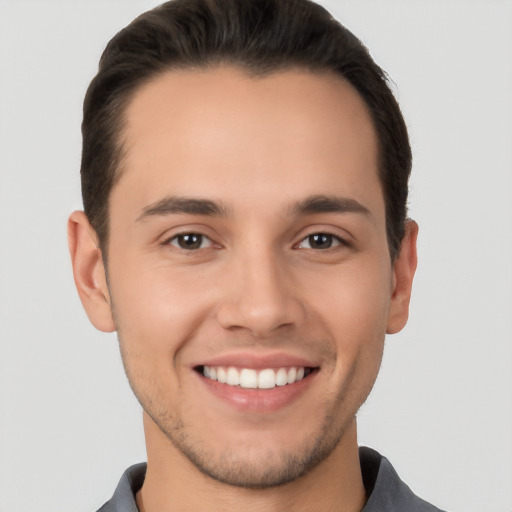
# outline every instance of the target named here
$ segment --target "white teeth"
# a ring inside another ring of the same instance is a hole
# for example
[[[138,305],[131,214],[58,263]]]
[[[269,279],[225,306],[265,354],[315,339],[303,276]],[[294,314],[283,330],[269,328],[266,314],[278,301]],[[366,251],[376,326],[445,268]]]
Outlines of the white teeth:
[[[248,389],[270,389],[276,386],[282,386],[295,383],[303,379],[305,374],[305,367],[300,367],[280,368],[277,370],[271,368],[258,370],[246,368],[239,370],[233,367],[224,368],[224,367],[203,366],[203,375],[207,378],[233,386],[238,386]]]
[[[258,376],[256,371],[252,369],[243,369],[240,373],[240,386],[243,388],[258,388]]]
[[[217,377],[218,382],[222,383],[226,383],[227,381],[227,375],[225,369],[220,367],[216,369]],[[213,378],[212,375],[210,378],[214,379]],[[210,372],[211,374],[211,369]]]
[[[288,372],[287,382],[290,384],[296,381],[297,373],[297,372],[296,368],[292,367]]]
[[[232,386],[236,386],[240,385],[240,373],[234,368],[230,367],[227,371],[227,378],[226,382],[227,384]]]
[[[267,389],[274,388],[276,384],[276,375],[274,369],[266,369],[259,372],[258,378],[258,388],[263,389]]]
[[[277,372],[275,381],[277,386],[283,386],[287,384],[288,382],[288,376],[287,372],[285,368],[280,368]]]

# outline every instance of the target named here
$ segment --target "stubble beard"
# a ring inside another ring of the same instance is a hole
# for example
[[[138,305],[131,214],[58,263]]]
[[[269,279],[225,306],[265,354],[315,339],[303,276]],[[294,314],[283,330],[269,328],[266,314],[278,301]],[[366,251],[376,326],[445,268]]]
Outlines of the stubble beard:
[[[170,418],[156,417],[141,403],[145,411],[172,445],[180,452],[203,474],[221,483],[237,487],[251,489],[264,489],[284,485],[296,480],[310,472],[329,456],[341,441],[354,416],[348,418],[347,423],[333,431],[332,425],[337,422],[330,414],[325,417],[316,436],[304,435],[305,440],[298,446],[294,446],[293,451],[283,452],[278,454],[270,450],[258,453],[257,460],[253,457],[243,457],[248,453],[238,453],[234,451],[228,451],[221,456],[202,446],[200,442],[189,435],[188,430],[182,421]],[[252,452],[256,451],[258,444],[258,439],[256,435]]]
[[[321,409],[326,412],[315,431],[304,432],[302,440],[289,449],[276,454],[275,450],[259,448],[260,442],[256,434],[254,444],[244,449],[227,450],[220,454],[214,447],[209,447],[204,443],[204,439],[194,435],[193,430],[179,417],[159,406],[159,401],[154,399],[147,392],[152,386],[137,389],[125,363],[125,368],[131,387],[143,409],[174,448],[187,458],[197,470],[216,481],[232,486],[249,489],[265,489],[284,485],[300,478],[307,474],[328,458],[342,441],[345,434],[354,421],[358,407],[351,411],[347,395],[343,390]],[[371,389],[371,384],[360,403],[365,401]],[[340,411],[344,411],[343,419],[340,419]],[[297,428],[295,424],[289,428]]]
[[[145,412],[173,446],[191,462],[195,468],[205,475],[221,483],[241,488],[252,489],[265,489],[284,485],[302,477],[310,472],[329,457],[342,440],[348,429],[355,420],[356,413],[367,398],[375,381],[369,382],[354,409],[354,401],[347,390],[358,371],[353,367],[342,388],[334,398],[326,402],[321,410],[327,411],[315,432],[305,432],[301,444],[294,446],[293,450],[277,454],[273,451],[259,452],[257,458],[243,457],[248,454],[235,451],[224,453],[220,456],[212,449],[205,447],[202,441],[190,435],[190,429],[182,419],[163,407],[157,396],[152,396],[147,390],[157,390],[158,386],[146,385],[153,380],[148,374],[145,379],[140,375],[134,380],[128,362],[130,358],[124,353],[118,330],[118,334],[124,368],[131,388]],[[258,439],[255,435],[254,446],[250,447],[252,452],[257,451]],[[143,390],[137,386],[136,382],[144,382]]]

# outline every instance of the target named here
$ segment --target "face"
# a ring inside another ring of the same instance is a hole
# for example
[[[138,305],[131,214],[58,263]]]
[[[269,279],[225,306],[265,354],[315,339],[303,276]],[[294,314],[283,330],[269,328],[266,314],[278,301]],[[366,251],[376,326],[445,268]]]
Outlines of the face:
[[[125,151],[122,174],[111,195],[108,264],[109,287],[99,284],[105,298],[101,316],[93,306],[86,306],[95,325],[108,331],[111,305],[128,379],[147,416],[154,436],[161,436],[205,474],[237,486],[263,487],[291,481],[312,469],[338,449],[375,380],[380,364],[386,331],[397,331],[406,320],[399,300],[400,264],[391,262],[386,237],[384,201],[377,170],[377,142],[369,114],[356,92],[340,78],[296,69],[253,79],[237,68],[221,67],[213,69],[172,71],[151,81],[138,91],[126,110]]]

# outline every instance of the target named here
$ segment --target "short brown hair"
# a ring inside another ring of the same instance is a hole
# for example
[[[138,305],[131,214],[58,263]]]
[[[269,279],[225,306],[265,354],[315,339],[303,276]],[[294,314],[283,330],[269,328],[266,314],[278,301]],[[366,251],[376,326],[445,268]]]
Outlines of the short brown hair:
[[[379,141],[379,172],[385,201],[388,244],[392,258],[397,254],[404,231],[407,209],[408,184],[412,159],[406,126],[399,107],[388,85],[385,73],[373,60],[365,46],[347,29],[338,22],[322,7],[309,0],[172,0],[139,16],[109,42],[101,58],[98,72],[90,84],[85,98],[82,128],[83,142],[81,173],[84,209],[99,238],[100,245],[105,251],[108,240],[108,206],[110,193],[120,175],[123,150],[121,139],[126,105],[141,85],[161,73],[173,68],[204,67],[225,63],[237,65],[252,74],[263,75],[289,67],[300,67],[315,71],[332,71],[342,76],[357,90],[369,109]]]

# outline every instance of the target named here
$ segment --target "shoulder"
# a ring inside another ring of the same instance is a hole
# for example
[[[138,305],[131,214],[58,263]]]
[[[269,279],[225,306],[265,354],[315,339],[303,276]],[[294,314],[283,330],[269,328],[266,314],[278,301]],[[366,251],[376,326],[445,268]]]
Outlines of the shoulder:
[[[391,464],[389,460],[370,448],[362,447],[359,451],[361,464],[361,468],[364,482],[369,498],[363,512],[378,512],[384,510],[387,512],[444,512],[415,495],[409,487],[401,480]]]
[[[97,512],[139,512],[136,504],[135,495],[142,486],[145,477],[147,465],[146,463],[142,463],[131,466],[124,472],[114,493],[111,499],[102,506]]]
[[[384,457],[374,450],[362,446],[359,451],[363,479],[369,498],[362,512],[414,512],[443,512],[442,510],[432,505],[415,495],[409,487],[401,480],[388,459]],[[143,483],[147,467],[145,463],[141,463],[128,468],[123,475],[111,499],[96,512],[138,512],[135,497],[136,492],[140,489]]]

